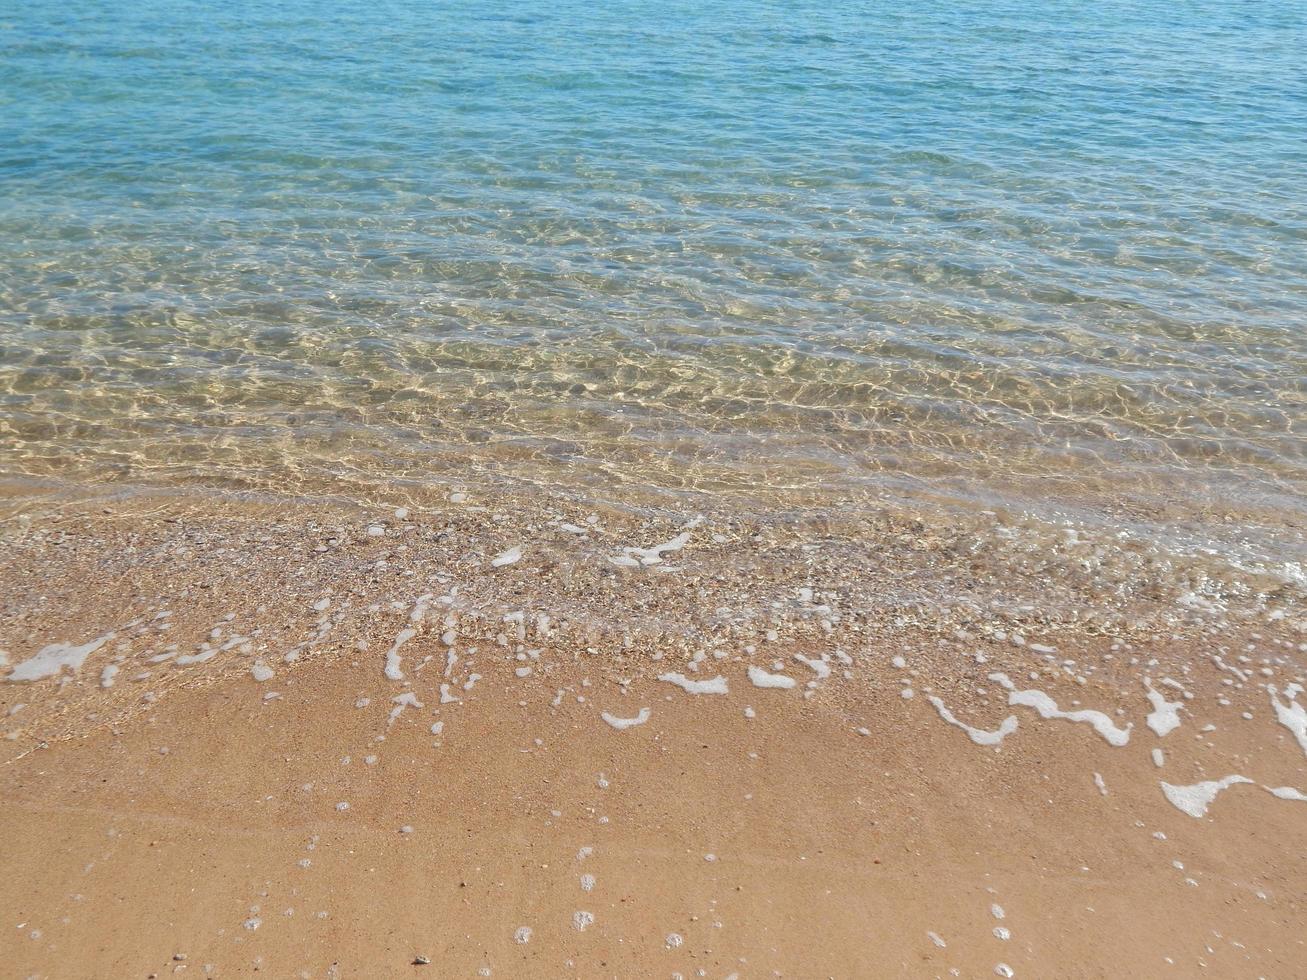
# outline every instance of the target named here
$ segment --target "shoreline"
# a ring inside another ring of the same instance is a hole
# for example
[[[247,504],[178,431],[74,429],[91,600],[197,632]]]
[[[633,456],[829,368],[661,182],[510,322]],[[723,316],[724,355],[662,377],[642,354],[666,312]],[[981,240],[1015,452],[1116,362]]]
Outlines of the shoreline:
[[[439,976],[800,976],[929,975],[1104,976],[1118,970],[1284,974],[1303,958],[1301,864],[1307,757],[1292,728],[1307,670],[1307,626],[1298,607],[1262,600],[1220,609],[1177,603],[1169,593],[1098,597],[1052,565],[975,568],[976,556],[921,524],[747,521],[570,510],[556,499],[514,512],[471,494],[435,512],[139,492],[106,499],[93,491],[78,500],[7,496],[0,529],[11,558],[2,571],[4,678],[24,663],[33,681],[0,680],[0,821],[15,857],[0,899],[12,922],[4,946],[26,976],[398,976],[425,969]],[[1203,783],[1237,777],[1206,800]]]

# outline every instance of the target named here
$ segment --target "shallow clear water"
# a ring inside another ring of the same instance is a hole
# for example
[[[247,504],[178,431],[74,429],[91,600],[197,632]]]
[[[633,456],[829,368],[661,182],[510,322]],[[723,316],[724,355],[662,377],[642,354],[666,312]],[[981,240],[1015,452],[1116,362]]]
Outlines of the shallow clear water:
[[[1297,2],[919,3],[610,2],[239,4],[73,1],[0,10],[0,463],[8,473],[299,489],[494,480],[618,493],[619,487],[757,493],[810,502],[818,494],[1128,512],[1192,526],[1216,514],[1275,538],[1303,525],[1307,466],[1307,7]]]

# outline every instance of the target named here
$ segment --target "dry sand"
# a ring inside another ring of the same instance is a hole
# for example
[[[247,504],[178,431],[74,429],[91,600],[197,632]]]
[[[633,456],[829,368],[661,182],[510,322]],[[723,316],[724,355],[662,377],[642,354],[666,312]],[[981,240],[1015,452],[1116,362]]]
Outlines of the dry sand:
[[[624,514],[498,514],[460,501],[447,512],[396,515],[343,507],[142,494],[120,499],[13,496],[5,502],[0,678],[52,643],[83,644],[112,633],[74,672],[0,685],[1,974],[6,977],[799,977],[1307,977],[1307,801],[1273,796],[1264,786],[1307,790],[1307,750],[1294,736],[1287,686],[1305,678],[1303,613],[1281,592],[1234,613],[1141,599],[1128,608],[1044,573],[1059,603],[1022,610],[1041,573],[1010,574],[1005,606],[992,582],[923,530],[847,543],[838,529],[654,522]],[[1106,733],[1130,728],[1126,745],[1113,745],[1090,725],[1010,704],[994,672],[1071,710],[1100,709]],[[1167,800],[1161,781],[1182,786],[1242,775],[1196,818]],[[1149,729],[1145,677],[1178,708],[1179,727],[1162,738]],[[932,696],[962,722],[992,732],[1012,715],[1018,726],[997,745],[980,745],[941,717]],[[684,547],[632,568],[611,561],[689,531]],[[728,694],[692,694],[658,676],[671,671],[699,681],[725,677]],[[754,686],[748,666],[794,678],[794,688]],[[394,674],[386,677],[387,653],[408,629]],[[648,720],[620,731],[601,717],[638,718]],[[1270,684],[1292,724],[1276,719]]]

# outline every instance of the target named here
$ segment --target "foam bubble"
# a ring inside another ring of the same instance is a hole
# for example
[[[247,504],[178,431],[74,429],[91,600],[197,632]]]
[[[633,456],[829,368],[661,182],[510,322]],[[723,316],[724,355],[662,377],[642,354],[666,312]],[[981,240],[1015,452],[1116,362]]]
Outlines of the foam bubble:
[[[1160,784],[1167,799],[1178,809],[1196,819],[1204,817],[1210,805],[1222,790],[1241,783],[1252,783],[1252,780],[1240,775],[1231,775],[1219,780],[1210,780],[1184,786],[1170,784],[1164,781]]]
[[[1179,710],[1182,701],[1170,702],[1159,692],[1154,689],[1149,678],[1145,678],[1143,682],[1146,688],[1147,696],[1154,710],[1146,717],[1146,725],[1159,737],[1164,737],[1180,726]]]
[[[671,672],[659,675],[658,680],[673,684],[692,694],[729,694],[726,678],[721,676],[702,681],[689,679],[679,672]]]
[[[1053,718],[1088,724],[1110,744],[1116,747],[1127,745],[1133,725],[1129,724],[1123,729],[1118,728],[1104,712],[1088,709],[1069,711],[1062,711],[1053,699],[1043,692],[1036,690],[1018,690],[1005,673],[990,673],[989,679],[998,683],[1008,691],[1008,704],[1032,707],[1045,719]]]
[[[57,643],[45,646],[32,657],[14,667],[6,680],[13,682],[25,682],[38,680],[57,675],[66,668],[74,673],[78,672],[89,657],[115,636],[114,631],[80,645]]]
[[[793,678],[780,674],[770,673],[761,668],[750,665],[748,669],[748,677],[754,686],[761,688],[791,689],[797,686],[797,681]]]
[[[1301,689],[1291,684],[1284,692],[1288,703],[1281,702],[1276,685],[1268,685],[1267,688],[1277,720],[1293,734],[1303,752],[1307,755],[1307,709],[1296,701],[1296,695]]]
[[[615,716],[606,712],[601,713],[602,720],[615,729],[620,731],[646,723],[651,715],[650,708],[643,707],[634,718],[624,718]]]
[[[928,700],[933,704],[941,718],[947,723],[965,731],[974,743],[984,746],[999,746],[1003,739],[1017,730],[1019,720],[1013,715],[1009,715],[995,731],[986,731],[972,727],[956,718],[939,697],[929,695]]]
[[[397,635],[386,655],[385,677],[393,681],[400,681],[405,679],[401,669],[402,659],[398,652],[402,646],[416,635],[416,629],[410,627],[402,630]]]

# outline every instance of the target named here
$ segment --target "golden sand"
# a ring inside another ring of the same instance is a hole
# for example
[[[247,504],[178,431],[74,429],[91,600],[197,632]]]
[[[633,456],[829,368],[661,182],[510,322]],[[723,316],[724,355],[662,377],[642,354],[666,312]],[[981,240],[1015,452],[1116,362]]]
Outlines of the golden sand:
[[[99,644],[77,667],[25,682],[0,682],[1,963],[4,977],[808,977],[1300,976],[1307,972],[1307,803],[1273,787],[1307,792],[1307,755],[1291,725],[1306,660],[1303,612],[1269,594],[1234,613],[1143,595],[1126,605],[1049,571],[1012,570],[1007,590],[929,527],[878,528],[874,542],[840,527],[605,513],[504,510],[461,499],[439,514],[142,493],[128,497],[12,497],[4,503],[0,678],[53,644]],[[1237,774],[1250,780],[1219,791],[1195,817],[1163,792]],[[997,673],[1019,691],[1038,691],[1062,712],[1101,711],[1101,718],[1044,717],[1028,703],[1011,703]],[[1156,736],[1145,677],[1175,716],[1180,727]],[[722,677],[728,694],[691,694],[663,674],[703,683]],[[748,669],[793,680],[793,686],[756,687]]]

